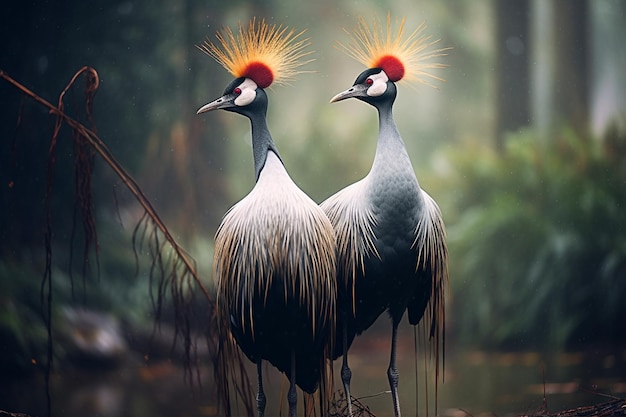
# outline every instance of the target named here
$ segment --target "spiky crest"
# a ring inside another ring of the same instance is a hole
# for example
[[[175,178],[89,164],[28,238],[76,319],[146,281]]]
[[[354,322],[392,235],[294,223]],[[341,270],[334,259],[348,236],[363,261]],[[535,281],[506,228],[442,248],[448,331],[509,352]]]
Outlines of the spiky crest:
[[[258,21],[254,18],[245,27],[239,22],[239,30],[236,36],[229,27],[224,27],[222,32],[217,32],[216,36],[220,45],[216,45],[207,38],[198,48],[213,58],[235,77],[247,77],[251,79],[261,88],[268,88],[273,82],[284,84],[292,80],[298,74],[304,72],[297,69],[299,67],[311,61],[301,59],[313,52],[304,50],[310,43],[308,38],[299,39],[305,31],[296,33],[294,29],[289,29],[284,26],[268,25],[264,20]]]
[[[444,81],[443,79],[428,72],[429,70],[443,68],[445,64],[433,62],[424,62],[448,54],[444,52],[451,48],[441,48],[431,51],[427,50],[440,40],[432,40],[432,36],[424,33],[427,27],[424,21],[409,35],[405,37],[404,32],[406,17],[402,18],[395,33],[392,32],[391,17],[388,12],[385,32],[379,19],[374,19],[371,28],[363,17],[358,18],[355,28],[352,33],[344,29],[351,39],[346,45],[338,41],[338,47],[351,57],[369,68],[382,68],[391,81],[397,82],[401,80],[414,81],[434,87],[429,81],[429,79]]]

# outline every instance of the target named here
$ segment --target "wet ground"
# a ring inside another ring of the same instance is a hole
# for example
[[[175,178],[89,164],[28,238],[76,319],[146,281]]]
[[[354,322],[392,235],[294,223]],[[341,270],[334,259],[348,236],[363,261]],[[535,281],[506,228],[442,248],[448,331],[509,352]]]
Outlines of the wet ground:
[[[608,401],[597,393],[626,397],[626,351],[595,349],[584,352],[546,354],[537,352],[489,353],[478,351],[454,351],[451,347],[446,355],[444,383],[439,385],[438,414],[459,417],[469,413],[474,417],[485,414],[501,416],[517,415],[535,411],[541,406],[545,388],[548,410],[554,411]],[[121,370],[102,372],[69,371],[52,376],[53,415],[68,417],[165,417],[218,416],[215,397],[211,391],[210,369],[201,369],[202,386],[192,390],[184,381],[183,371],[179,366],[167,362],[148,366],[130,366]],[[356,340],[349,357],[353,375],[352,392],[379,417],[393,415],[386,374],[389,345],[388,334],[367,334]],[[425,416],[426,407],[423,358],[419,360],[418,401],[416,401],[416,386],[413,333],[410,327],[401,329],[399,348],[400,398],[403,415],[414,416],[418,405],[420,416]],[[0,384],[0,410],[24,413],[44,417],[46,400],[42,376],[35,376],[16,381],[5,381]],[[267,416],[278,415],[281,392],[285,379],[268,366],[266,373]],[[429,385],[428,415],[435,415],[434,386]],[[336,389],[340,386],[339,375],[336,371]]]

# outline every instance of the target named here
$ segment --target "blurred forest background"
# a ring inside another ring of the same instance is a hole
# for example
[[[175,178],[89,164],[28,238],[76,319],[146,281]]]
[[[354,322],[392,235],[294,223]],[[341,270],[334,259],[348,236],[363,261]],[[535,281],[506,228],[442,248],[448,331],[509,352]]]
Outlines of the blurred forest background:
[[[120,0],[64,1],[9,1],[0,16],[0,69],[53,103],[75,72],[86,64],[98,70],[101,80],[93,111],[98,134],[136,179],[178,241],[195,257],[202,278],[210,285],[213,236],[224,212],[251,189],[254,180],[248,121],[225,112],[196,116],[197,108],[219,96],[232,77],[196,47],[208,36],[212,41],[217,30],[256,17],[308,31],[314,60],[292,85],[271,87],[268,123],[292,178],[318,202],[368,173],[376,145],[377,121],[373,108],[355,102],[329,103],[330,97],[350,86],[363,67],[333,47],[354,25],[356,17],[406,17],[409,31],[425,19],[428,33],[450,52],[439,60],[448,66],[435,74],[447,80],[436,87],[400,84],[394,112],[422,187],[440,204],[448,230],[451,280],[447,335],[450,346],[488,350],[573,350],[596,346],[625,347],[626,239],[626,3],[620,0],[418,1],[392,0],[312,1]],[[31,359],[44,356],[46,331],[40,316],[40,287],[44,261],[43,240],[47,153],[55,118],[0,79],[0,333],[5,351],[0,354],[0,367],[17,372],[32,370]],[[99,275],[93,257],[84,282],[81,277],[82,237],[72,233],[75,216],[71,131],[63,130],[59,140],[53,204],[55,314],[62,318],[63,308],[83,306],[150,327],[152,318],[148,273],[143,267],[136,273],[131,237],[142,211],[106,165],[96,158],[93,186],[100,244]],[[84,98],[81,80],[66,100],[68,113],[80,119]]]

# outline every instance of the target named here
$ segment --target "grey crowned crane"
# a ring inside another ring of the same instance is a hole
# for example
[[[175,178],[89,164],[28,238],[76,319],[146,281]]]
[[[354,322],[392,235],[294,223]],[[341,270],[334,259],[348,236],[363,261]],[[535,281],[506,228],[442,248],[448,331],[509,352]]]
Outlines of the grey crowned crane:
[[[386,34],[377,21],[371,30],[364,19],[360,19],[348,45],[339,45],[350,55],[368,67],[356,79],[352,87],[332,98],[331,103],[353,97],[371,105],[378,111],[379,127],[377,148],[371,170],[363,179],[345,188],[320,204],[334,226],[337,238],[338,288],[338,309],[336,346],[333,357],[343,356],[341,375],[351,415],[350,390],[351,373],[347,360],[348,349],[356,336],[367,330],[384,310],[389,313],[392,323],[391,356],[387,373],[391,390],[395,416],[400,417],[398,390],[398,371],[396,365],[396,342],[398,325],[407,309],[410,324],[416,325],[423,320],[434,347],[437,379],[439,370],[439,353],[443,346],[444,318],[444,292],[448,281],[446,236],[442,216],[436,202],[420,187],[402,138],[394,121],[392,109],[397,92],[395,83],[403,79],[424,75],[435,77],[424,71],[429,68],[439,68],[441,64],[428,64],[421,61],[444,54],[439,50],[424,54],[425,49],[435,43],[422,33],[425,26],[421,25],[407,38],[403,38],[404,18],[395,34],[391,33],[391,22],[388,14]]]
[[[256,183],[252,191],[226,213],[215,237],[214,272],[216,284],[219,326],[222,341],[234,340],[247,357],[256,364],[258,381],[257,406],[259,416],[263,416],[266,403],[262,378],[262,361],[267,360],[289,378],[290,386],[288,393],[289,415],[296,416],[297,397],[296,384],[307,393],[312,393],[322,386],[321,400],[326,394],[326,365],[331,354],[330,342],[334,334],[336,299],[336,242],[332,225],[320,207],[295,185],[286,170],[266,123],[268,99],[264,90],[274,82],[281,83],[296,74],[308,42],[298,38],[302,34],[254,20],[246,27],[240,25],[237,37],[227,28],[217,35],[220,46],[207,41],[199,48],[215,59],[235,77],[221,97],[200,108],[198,113],[221,109],[240,114],[250,119]]]

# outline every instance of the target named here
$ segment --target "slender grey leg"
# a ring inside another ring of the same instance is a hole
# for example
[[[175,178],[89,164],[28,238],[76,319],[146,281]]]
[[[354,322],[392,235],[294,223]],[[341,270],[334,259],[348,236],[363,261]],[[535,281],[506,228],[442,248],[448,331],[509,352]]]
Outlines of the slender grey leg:
[[[296,417],[297,411],[297,392],[295,383],[296,379],[296,366],[295,351],[292,350],[291,359],[291,368],[290,387],[288,393],[289,415],[291,417]]]
[[[344,388],[344,392],[346,397],[348,408],[348,416],[352,417],[352,409],[350,389],[350,385],[352,373],[348,365],[347,348],[347,322],[348,321],[344,320],[343,331],[343,359],[341,372],[341,376]]]
[[[262,375],[262,360],[258,358],[257,365],[258,389],[256,399],[257,403],[258,415],[259,417],[263,417],[265,409],[266,403],[266,398],[263,390]]]
[[[396,366],[396,353],[397,331],[399,323],[399,320],[393,319],[392,332],[392,338],[391,351],[390,362],[389,367],[387,372],[393,401],[394,411],[395,417],[401,417],[399,402],[398,389],[399,374]]]

